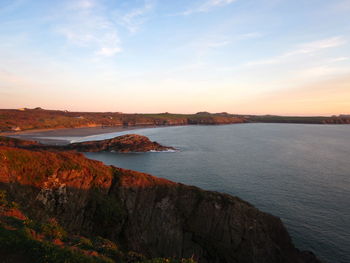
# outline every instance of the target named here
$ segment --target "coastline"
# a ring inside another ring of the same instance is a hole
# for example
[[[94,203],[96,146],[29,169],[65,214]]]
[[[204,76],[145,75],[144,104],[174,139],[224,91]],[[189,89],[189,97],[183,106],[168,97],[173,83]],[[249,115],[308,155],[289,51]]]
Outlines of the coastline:
[[[82,137],[107,133],[121,132],[135,130],[137,129],[154,128],[159,126],[120,126],[106,127],[98,126],[96,127],[91,127],[69,128],[45,129],[40,129],[30,130],[15,132],[6,132],[0,133],[0,136],[5,136],[10,137],[27,140],[37,141],[43,144],[62,145],[70,144],[70,140],[64,139],[64,137]],[[61,138],[58,139],[57,137],[63,137]]]

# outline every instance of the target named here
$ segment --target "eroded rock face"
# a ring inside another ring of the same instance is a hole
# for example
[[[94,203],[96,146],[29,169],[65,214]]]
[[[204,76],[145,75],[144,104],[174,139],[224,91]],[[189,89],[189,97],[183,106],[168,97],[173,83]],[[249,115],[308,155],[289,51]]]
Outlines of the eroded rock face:
[[[301,252],[294,247],[286,230],[279,218],[260,211],[248,203],[236,197],[215,192],[205,191],[195,187],[183,185],[142,173],[104,165],[100,162],[86,159],[83,155],[75,153],[36,151],[7,147],[0,147],[0,188],[6,190],[10,197],[21,205],[27,214],[38,220],[55,217],[66,228],[78,234],[102,236],[118,243],[125,248],[153,257],[193,257],[202,263],[266,263],[296,263],[319,262],[313,254]]]
[[[193,256],[200,262],[225,262],[229,263],[254,262],[286,262],[318,262],[315,256],[311,257],[312,261],[307,261],[303,254],[294,247],[288,234],[280,219],[271,215],[260,211],[248,203],[236,197],[215,192],[201,190],[201,189],[158,179],[150,180],[147,175],[141,175],[144,179],[140,181],[140,175],[130,171],[124,170],[118,186],[119,197],[124,202],[128,217],[123,228],[123,234],[130,248],[146,253],[152,256],[168,256],[175,255],[183,257],[189,257]]]

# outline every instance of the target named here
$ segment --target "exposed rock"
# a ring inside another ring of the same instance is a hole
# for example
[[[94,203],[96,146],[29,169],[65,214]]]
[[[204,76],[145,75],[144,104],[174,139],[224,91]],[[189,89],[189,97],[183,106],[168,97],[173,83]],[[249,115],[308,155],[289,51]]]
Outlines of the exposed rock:
[[[5,147],[0,147],[0,188],[6,189],[12,199],[21,204],[27,214],[39,221],[54,217],[66,228],[78,234],[91,235],[98,235],[120,244],[127,249],[153,257],[193,257],[202,263],[294,263],[319,262],[312,253],[301,252],[294,247],[286,230],[279,218],[260,211],[248,203],[236,197],[215,192],[205,191],[198,188],[176,183],[142,173],[104,165],[100,162],[86,159],[83,155],[75,153],[35,151]]]

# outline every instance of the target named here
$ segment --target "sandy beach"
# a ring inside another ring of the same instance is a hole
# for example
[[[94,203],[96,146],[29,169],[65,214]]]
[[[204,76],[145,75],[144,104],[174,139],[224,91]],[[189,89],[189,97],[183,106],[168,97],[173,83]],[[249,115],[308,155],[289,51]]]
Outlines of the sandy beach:
[[[53,129],[37,130],[27,131],[12,133],[4,133],[0,134],[2,136],[6,136],[20,139],[37,141],[44,144],[63,145],[70,143],[69,137],[82,137],[107,133],[122,132],[130,130],[142,129],[147,128],[153,128],[153,126],[139,126],[123,127],[91,127],[79,128],[57,129]],[[63,138],[67,136],[67,139]]]

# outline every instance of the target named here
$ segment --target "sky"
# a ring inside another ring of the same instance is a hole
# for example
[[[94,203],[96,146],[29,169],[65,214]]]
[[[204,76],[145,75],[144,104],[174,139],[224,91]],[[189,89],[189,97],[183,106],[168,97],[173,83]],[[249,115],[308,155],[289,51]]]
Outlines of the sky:
[[[194,113],[199,111],[224,112],[243,114],[314,115],[350,114],[350,0],[138,0],[0,0],[0,108],[38,107],[74,111],[108,111],[150,113],[166,112],[179,113]]]

